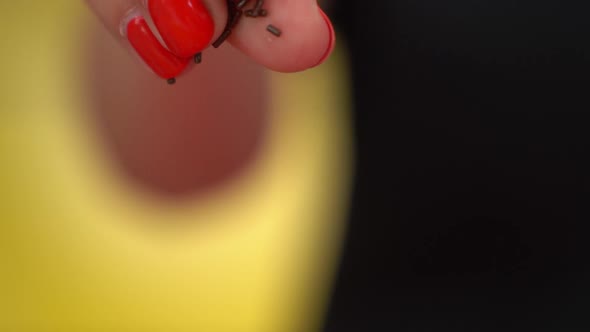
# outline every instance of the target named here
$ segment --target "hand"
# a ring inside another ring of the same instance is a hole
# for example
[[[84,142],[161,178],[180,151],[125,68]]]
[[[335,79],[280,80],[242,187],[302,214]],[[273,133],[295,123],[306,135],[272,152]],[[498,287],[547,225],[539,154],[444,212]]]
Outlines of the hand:
[[[226,43],[218,49],[191,50],[189,44],[187,53],[203,51],[203,63],[187,68],[174,86],[168,86],[163,78],[146,71],[144,66],[129,55],[135,51],[125,34],[121,34],[121,25],[134,17],[149,15],[144,0],[87,0],[88,4],[104,24],[88,37],[89,53],[90,100],[111,152],[126,175],[144,187],[166,194],[191,194],[223,182],[241,170],[256,154],[257,148],[264,137],[269,108],[269,90],[263,66],[277,71],[292,72],[310,68],[318,64],[331,53],[334,43],[333,29],[314,0],[266,0],[264,6],[268,13],[266,17],[243,17]],[[227,13],[226,0],[202,0],[212,19],[214,30],[208,45],[221,34],[226,25]],[[269,23],[281,29],[282,35],[278,38],[266,30]],[[171,3],[200,3],[201,0],[167,0]],[[255,0],[250,0],[246,10],[255,5]],[[180,44],[174,49],[185,49],[184,45]],[[181,58],[176,54],[170,52],[171,56]]]
[[[132,47],[156,73],[166,79],[171,79],[173,75],[182,71],[190,59],[204,51],[204,58],[215,56],[214,50],[208,50],[209,45],[224,33],[228,17],[227,3],[236,4],[239,0],[87,0],[90,6],[102,21],[106,27],[123,45]],[[317,0],[267,0],[263,2],[264,16],[252,18],[245,13],[257,4],[257,0],[248,0],[243,8],[244,15],[233,29],[228,41],[234,46],[260,64],[275,71],[292,72],[308,69],[321,63],[331,53],[334,43],[334,37],[330,22],[317,4]],[[160,45],[155,38],[156,32],[152,32],[143,17],[151,16],[168,49]],[[278,27],[282,33],[280,37],[271,34],[267,29],[269,25]]]

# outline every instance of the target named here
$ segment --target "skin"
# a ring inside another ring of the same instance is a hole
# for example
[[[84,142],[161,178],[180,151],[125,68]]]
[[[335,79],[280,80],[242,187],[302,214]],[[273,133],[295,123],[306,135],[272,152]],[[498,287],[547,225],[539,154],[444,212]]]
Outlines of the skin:
[[[91,31],[88,46],[88,72],[94,79],[89,82],[89,94],[94,114],[109,149],[125,173],[138,184],[159,193],[176,196],[199,193],[222,183],[244,168],[256,155],[257,147],[264,138],[268,101],[266,97],[267,81],[264,68],[282,72],[296,72],[315,67],[326,54],[329,43],[329,29],[320,14],[316,0],[267,0],[265,6],[270,16],[263,18],[243,18],[227,42],[219,49],[208,48],[203,53],[203,64],[196,66],[180,77],[177,84],[171,87],[146,69],[135,57],[127,41],[119,32],[120,23],[130,9],[141,4],[141,0],[87,0],[88,5],[102,23]],[[214,39],[222,32],[226,22],[227,12],[225,0],[203,0],[209,9],[216,25]],[[281,28],[283,35],[280,39],[270,35],[266,30],[268,23]]]

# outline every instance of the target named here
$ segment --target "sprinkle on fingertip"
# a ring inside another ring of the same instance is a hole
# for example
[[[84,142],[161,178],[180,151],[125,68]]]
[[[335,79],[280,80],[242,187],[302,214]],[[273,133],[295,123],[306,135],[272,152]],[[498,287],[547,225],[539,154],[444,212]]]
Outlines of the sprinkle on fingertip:
[[[282,31],[276,27],[272,25],[268,25],[267,27],[267,31],[274,35],[274,36],[279,37],[282,35]]]
[[[171,78],[167,80],[167,83],[170,85],[174,85],[176,82],[176,78]]]

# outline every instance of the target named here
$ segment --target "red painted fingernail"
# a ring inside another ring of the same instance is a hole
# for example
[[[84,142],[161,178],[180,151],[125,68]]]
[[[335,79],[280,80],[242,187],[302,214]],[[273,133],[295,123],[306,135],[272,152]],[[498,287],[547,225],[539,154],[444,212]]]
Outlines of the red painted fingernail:
[[[127,37],[132,46],[149,67],[159,76],[165,79],[172,79],[179,75],[189,64],[190,59],[179,58],[163,47],[151,30],[143,17],[138,16],[131,19],[127,25]]]
[[[214,23],[207,9],[201,0],[149,0],[148,5],[150,14],[164,41],[170,50],[179,57],[191,57],[200,52],[208,46],[212,39],[214,32]]]
[[[336,38],[335,31],[330,19],[328,17],[322,9],[320,8],[319,10],[321,15],[325,21],[328,27],[330,36],[329,37],[329,43],[326,51],[322,57],[315,66],[319,66],[321,64],[330,56],[333,51],[335,47]]]

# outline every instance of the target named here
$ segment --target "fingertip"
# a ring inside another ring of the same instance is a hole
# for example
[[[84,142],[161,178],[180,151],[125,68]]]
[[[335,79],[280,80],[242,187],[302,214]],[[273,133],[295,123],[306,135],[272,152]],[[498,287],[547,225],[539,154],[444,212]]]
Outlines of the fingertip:
[[[267,6],[268,16],[253,18],[244,17],[236,29],[230,40],[232,44],[257,62],[272,70],[280,72],[293,72],[302,71],[317,66],[327,59],[332,52],[335,42],[334,30],[330,21],[326,14],[314,3],[298,1],[288,1],[283,3],[269,2]],[[278,29],[280,34],[269,30],[269,26]]]

